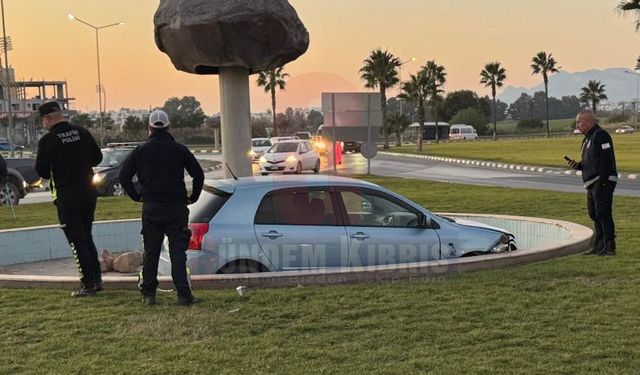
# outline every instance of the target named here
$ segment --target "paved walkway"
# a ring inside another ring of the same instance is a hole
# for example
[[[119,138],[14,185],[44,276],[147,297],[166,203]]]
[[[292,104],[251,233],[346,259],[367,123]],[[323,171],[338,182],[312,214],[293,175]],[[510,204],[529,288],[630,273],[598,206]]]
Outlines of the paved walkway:
[[[32,275],[55,276],[78,276],[78,271],[73,258],[69,257],[60,259],[25,263],[12,265],[8,266],[0,267],[0,274],[17,275]],[[136,275],[136,273],[107,272],[102,275],[109,276],[125,276]]]

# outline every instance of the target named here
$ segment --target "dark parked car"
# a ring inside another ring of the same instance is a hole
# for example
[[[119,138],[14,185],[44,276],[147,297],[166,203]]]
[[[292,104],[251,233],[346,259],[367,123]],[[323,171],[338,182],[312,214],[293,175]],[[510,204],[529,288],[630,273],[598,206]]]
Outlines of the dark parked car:
[[[93,182],[97,189],[98,195],[103,196],[120,196],[124,195],[124,191],[118,177],[121,168],[124,161],[139,143],[115,143],[113,144],[108,144],[108,147],[102,149],[103,159],[101,163],[94,168],[94,175]],[[134,177],[134,183],[137,183],[137,178]]]
[[[0,206],[10,203],[13,205],[17,205],[20,199],[25,197],[27,193],[27,187],[28,185],[20,172],[19,172],[8,163],[7,173],[8,172],[7,180],[5,185],[0,186]]]
[[[12,144],[5,140],[0,140],[0,151],[17,151],[24,150],[24,146],[20,145]]]
[[[361,150],[361,145],[362,143],[358,141],[344,141],[343,144],[342,152],[344,153],[349,152],[360,152]]]

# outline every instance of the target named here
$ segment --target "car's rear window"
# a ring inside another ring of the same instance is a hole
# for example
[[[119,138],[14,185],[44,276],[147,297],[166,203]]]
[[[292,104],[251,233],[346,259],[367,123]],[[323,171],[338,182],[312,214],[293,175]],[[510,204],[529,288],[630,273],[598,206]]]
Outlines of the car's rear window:
[[[293,142],[289,143],[277,143],[269,149],[268,153],[275,153],[292,152],[296,152],[298,147],[298,143],[294,143]]]
[[[230,196],[230,194],[219,192],[211,188],[205,187],[197,202],[190,206],[189,207],[190,212],[189,217],[189,223],[207,223],[211,221],[226,202]]]

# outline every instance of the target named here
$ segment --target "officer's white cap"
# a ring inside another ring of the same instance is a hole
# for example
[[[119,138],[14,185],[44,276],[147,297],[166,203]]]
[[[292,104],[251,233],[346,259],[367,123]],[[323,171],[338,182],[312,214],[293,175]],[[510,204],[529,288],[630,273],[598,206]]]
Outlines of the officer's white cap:
[[[155,128],[165,128],[169,126],[169,118],[167,114],[167,113],[162,110],[155,110],[150,114],[149,119],[149,126]]]

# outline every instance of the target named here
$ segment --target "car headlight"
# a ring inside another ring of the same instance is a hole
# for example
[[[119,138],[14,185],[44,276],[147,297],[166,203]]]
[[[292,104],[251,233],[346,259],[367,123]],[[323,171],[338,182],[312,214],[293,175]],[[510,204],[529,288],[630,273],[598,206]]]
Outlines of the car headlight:
[[[502,253],[504,252],[513,251],[517,249],[514,236],[509,234],[503,234],[496,245],[490,250],[490,253]]]
[[[267,161],[266,157],[265,156],[261,156],[259,159],[259,162],[262,163],[266,163]]]
[[[249,150],[247,154],[249,157],[253,157],[257,154],[252,150]]]
[[[22,182],[24,190],[25,189],[28,187],[28,183],[27,185],[26,181],[23,180]]]
[[[98,173],[94,174],[92,182],[94,183],[92,184],[99,184],[104,178],[104,174],[103,174]]]
[[[298,160],[295,155],[291,155],[287,157],[286,162],[291,163],[296,163]]]

